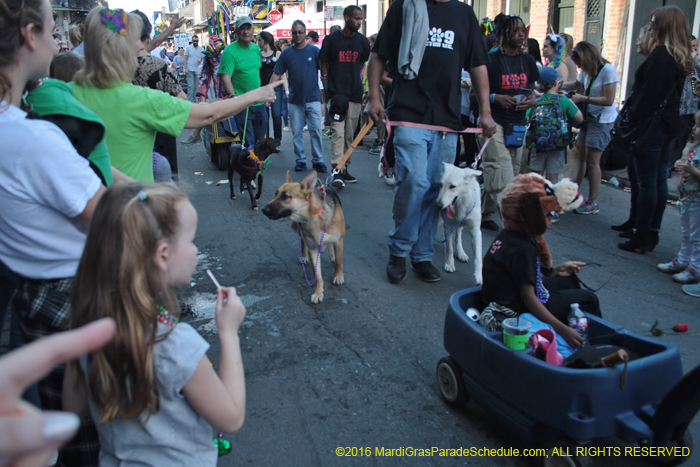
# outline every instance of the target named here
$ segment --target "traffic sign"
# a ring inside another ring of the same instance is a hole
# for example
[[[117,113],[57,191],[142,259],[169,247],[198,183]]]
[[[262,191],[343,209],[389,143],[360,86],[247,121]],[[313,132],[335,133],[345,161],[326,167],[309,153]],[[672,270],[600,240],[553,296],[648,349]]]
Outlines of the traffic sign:
[[[282,19],[283,17],[282,13],[276,10],[272,10],[268,13],[267,18],[270,23],[276,23]]]

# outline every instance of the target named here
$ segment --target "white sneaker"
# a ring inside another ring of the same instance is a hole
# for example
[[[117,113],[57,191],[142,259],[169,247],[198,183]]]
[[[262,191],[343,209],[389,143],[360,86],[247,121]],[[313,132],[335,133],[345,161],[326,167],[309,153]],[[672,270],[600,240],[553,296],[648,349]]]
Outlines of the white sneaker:
[[[290,127],[286,126],[282,129],[284,130],[282,131],[289,132],[291,131]]]
[[[385,183],[390,186],[396,185],[395,184],[395,178],[392,167],[386,170],[384,177]]]
[[[671,262],[665,263],[661,263],[657,265],[657,270],[664,273],[671,274],[675,274],[683,272],[688,266],[681,265],[675,257]]]
[[[683,271],[672,276],[672,279],[676,282],[684,284],[691,284],[700,282],[700,278],[696,272],[690,267],[688,267]]]

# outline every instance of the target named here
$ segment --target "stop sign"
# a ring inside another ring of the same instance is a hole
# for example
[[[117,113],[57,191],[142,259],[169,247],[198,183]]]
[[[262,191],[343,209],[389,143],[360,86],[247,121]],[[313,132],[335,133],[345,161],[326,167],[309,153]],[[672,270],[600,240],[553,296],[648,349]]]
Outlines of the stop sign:
[[[282,13],[276,10],[271,10],[268,14],[267,18],[269,22],[274,24],[281,20],[283,16]]]

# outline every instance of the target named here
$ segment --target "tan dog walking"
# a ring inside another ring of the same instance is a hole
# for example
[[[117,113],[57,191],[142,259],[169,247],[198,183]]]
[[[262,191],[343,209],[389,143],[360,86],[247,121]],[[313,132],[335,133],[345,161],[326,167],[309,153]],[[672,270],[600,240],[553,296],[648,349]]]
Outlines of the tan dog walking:
[[[332,189],[321,186],[317,187],[317,172],[313,171],[300,183],[293,182],[288,171],[286,177],[286,182],[279,187],[273,200],[264,207],[263,212],[270,219],[288,218],[293,221],[292,228],[298,232],[301,248],[302,266],[309,260],[314,267],[314,282],[310,283],[306,276],[307,285],[316,286],[310,300],[315,304],[322,302],[324,297],[323,282],[320,257],[323,250],[328,249],[330,258],[334,265],[334,274],[333,285],[344,285],[343,264],[343,240],[345,232],[345,224],[340,199]]]

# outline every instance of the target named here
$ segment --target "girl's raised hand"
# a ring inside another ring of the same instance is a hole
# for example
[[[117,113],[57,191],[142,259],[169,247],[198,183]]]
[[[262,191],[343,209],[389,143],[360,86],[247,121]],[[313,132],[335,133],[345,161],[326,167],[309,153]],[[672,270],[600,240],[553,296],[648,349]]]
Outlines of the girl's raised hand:
[[[240,325],[244,318],[246,310],[236,292],[235,287],[221,287],[217,289],[216,318],[217,326],[219,333],[226,332],[237,332]]]

